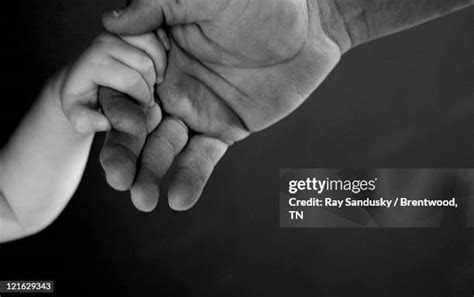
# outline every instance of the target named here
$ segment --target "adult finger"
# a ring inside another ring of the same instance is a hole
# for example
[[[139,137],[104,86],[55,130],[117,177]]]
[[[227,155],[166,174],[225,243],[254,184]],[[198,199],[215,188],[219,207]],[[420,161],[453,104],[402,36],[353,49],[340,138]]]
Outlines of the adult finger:
[[[171,182],[168,195],[169,203],[170,207],[175,210],[180,211],[189,209],[198,201],[209,178],[218,162],[222,157],[228,148],[227,144],[217,139],[201,135],[197,135],[192,137],[184,151],[179,157],[177,161],[177,171]]]
[[[146,120],[147,134],[148,134],[155,130],[157,126],[158,126],[162,119],[162,112],[160,106],[155,102],[156,103],[145,111],[146,115]]]
[[[137,35],[153,31],[164,24],[169,26],[193,23],[201,21],[208,21],[213,19],[229,4],[230,0],[182,0],[178,1],[174,0],[134,0],[124,9],[115,10],[104,15],[103,20],[104,27],[111,32],[122,35]]]
[[[166,173],[169,169],[175,158],[182,150],[188,140],[188,131],[186,126],[179,120],[175,118],[169,117],[164,119],[158,127],[156,131],[149,135],[142,153],[139,171],[136,180],[131,189],[132,200],[137,209],[148,212],[152,210],[156,207],[159,197],[159,184]]]
[[[104,145],[100,154],[100,160],[103,168],[106,173],[106,178],[110,186],[117,190],[123,191],[130,189],[135,178],[137,161],[146,139],[147,131],[146,117],[144,111],[123,94],[117,91],[107,88],[101,87],[99,93],[100,103],[104,113],[111,123],[112,130],[108,132]]]

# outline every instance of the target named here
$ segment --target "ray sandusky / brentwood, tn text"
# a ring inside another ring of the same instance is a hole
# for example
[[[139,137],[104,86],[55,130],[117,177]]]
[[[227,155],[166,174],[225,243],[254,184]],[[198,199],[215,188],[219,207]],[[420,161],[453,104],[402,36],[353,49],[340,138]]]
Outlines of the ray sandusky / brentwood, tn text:
[[[456,198],[434,200],[425,198],[421,199],[410,199],[406,197],[396,197],[392,199],[387,199],[382,197],[375,199],[368,197],[364,199],[359,198],[345,197],[332,198],[330,197],[312,197],[301,199],[292,196],[288,201],[290,207],[335,207],[339,208],[346,207],[385,207],[387,208],[400,206],[401,207],[453,207],[457,208]],[[288,191],[290,195],[294,195],[302,191],[310,191],[319,195],[326,191],[349,191],[354,194],[358,194],[363,191],[374,191],[376,187],[377,178],[369,180],[348,180],[318,179],[313,177],[305,180],[293,180],[289,181]]]

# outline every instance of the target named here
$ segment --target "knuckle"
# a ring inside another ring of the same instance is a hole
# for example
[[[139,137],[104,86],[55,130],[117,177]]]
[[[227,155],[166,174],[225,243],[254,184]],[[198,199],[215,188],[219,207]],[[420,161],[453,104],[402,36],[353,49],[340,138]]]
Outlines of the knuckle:
[[[72,116],[72,123],[75,129],[80,132],[85,132],[87,131],[87,127],[89,122],[86,113],[82,110],[77,112]]]
[[[144,121],[137,117],[124,117],[122,121],[121,126],[122,130],[131,134],[136,135],[142,133],[143,133],[144,127]]]
[[[175,123],[176,129],[179,132],[178,135],[185,135],[187,136],[189,132],[188,129],[188,128],[184,122],[180,119],[172,116],[170,119],[170,121],[172,121]],[[185,141],[184,138],[183,141]]]
[[[140,64],[144,72],[149,73],[149,72],[153,72],[154,74],[154,64],[151,58],[146,55],[145,55],[140,58]]]
[[[159,130],[158,133],[152,133],[149,137],[163,149],[163,151],[174,156],[178,154],[183,148],[187,141],[187,131],[179,130],[180,129],[175,129],[174,124],[172,119],[166,119],[161,126],[161,134]]]
[[[166,137],[161,135],[156,135],[156,141],[162,145],[164,148],[165,146],[165,151],[169,152],[172,155],[177,155],[180,151],[180,149],[177,144],[176,144],[172,141]]]
[[[212,152],[208,150],[199,150],[192,148],[189,149],[197,159],[199,163],[199,164],[207,166],[214,166],[215,162],[216,164],[216,159]]]
[[[142,37],[144,41],[144,42],[148,43],[152,43],[156,41],[156,38],[154,34],[152,33],[148,33],[143,35],[142,36]]]
[[[210,165],[214,166],[225,152],[228,147],[226,143],[218,139],[214,138],[210,138],[201,136],[196,138],[195,142],[196,146],[192,150],[201,160]],[[199,149],[196,148],[198,145]]]
[[[186,114],[190,114],[193,112],[191,103],[192,101],[188,94],[193,92],[188,92],[179,87],[180,84],[170,84],[165,82],[158,86],[158,95],[162,104],[162,107],[165,112],[177,117],[184,118]]]
[[[160,107],[155,103],[152,107],[148,109],[146,113],[147,125],[147,132],[150,133],[155,130],[157,126],[158,126],[162,119],[162,112]]]
[[[190,162],[191,160],[184,159],[180,159],[177,164],[177,169],[180,175],[185,178],[185,180],[197,190],[200,192],[205,186],[209,177],[213,170],[207,166],[203,167],[195,162]]]
[[[142,78],[140,74],[134,71],[129,71],[126,75],[122,77],[123,82],[122,80],[123,85],[129,88],[133,88],[137,87],[142,86]]]
[[[94,39],[94,43],[97,44],[107,43],[111,42],[116,38],[112,35],[107,33],[102,33]]]
[[[87,63],[89,63],[92,65],[97,65],[101,66],[105,64],[105,62],[104,55],[109,52],[110,49],[108,45],[104,43],[93,43],[83,54],[81,58],[81,59]]]
[[[146,125],[144,115],[138,111],[130,111],[127,113],[123,113],[119,118],[115,119],[112,124],[114,128],[119,131],[134,135],[141,135],[146,133]]]

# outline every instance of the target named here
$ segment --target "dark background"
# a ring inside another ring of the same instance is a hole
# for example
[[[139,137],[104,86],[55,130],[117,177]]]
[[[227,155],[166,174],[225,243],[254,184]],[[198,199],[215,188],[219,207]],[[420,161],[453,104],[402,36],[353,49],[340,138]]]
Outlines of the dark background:
[[[98,153],[104,136],[97,137],[84,178],[76,194],[60,217],[46,230],[35,236],[0,246],[0,279],[55,279],[57,296],[91,296],[110,292],[120,296],[393,296],[472,296],[474,292],[474,229],[462,228],[408,229],[279,229],[279,168],[325,168],[352,167],[375,168],[441,168],[474,167],[474,10],[472,8],[417,28],[356,48],[344,56],[341,63],[308,101],[298,110],[282,122],[232,147],[215,171],[198,205],[190,211],[181,213],[170,211],[164,198],[153,214],[138,213],[132,206],[127,194],[115,192],[107,186],[98,161]],[[122,5],[121,1],[66,0],[14,1],[14,7],[2,7],[1,34],[1,139],[3,144],[49,77],[84,49],[101,30],[100,15],[105,9]]]

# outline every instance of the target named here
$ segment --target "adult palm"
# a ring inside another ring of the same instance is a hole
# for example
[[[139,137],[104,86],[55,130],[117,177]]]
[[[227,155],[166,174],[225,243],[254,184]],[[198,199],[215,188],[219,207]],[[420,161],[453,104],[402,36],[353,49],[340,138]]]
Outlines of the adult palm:
[[[142,153],[139,172],[132,187],[132,198],[137,208],[148,211],[154,208],[158,199],[160,182],[174,161],[177,169],[172,177],[168,195],[170,207],[177,210],[189,209],[197,201],[214,167],[230,145],[279,121],[297,108],[330,72],[340,59],[341,49],[327,34],[321,18],[321,10],[317,0],[136,0],[123,11],[116,11],[104,16],[104,25],[109,31],[120,34],[139,34],[153,30],[161,26],[167,26],[170,42],[168,64],[163,83],[157,87],[157,94],[167,116],[156,130],[149,135]],[[109,163],[105,168],[111,176],[120,167]],[[195,132],[190,136],[186,127]]]

